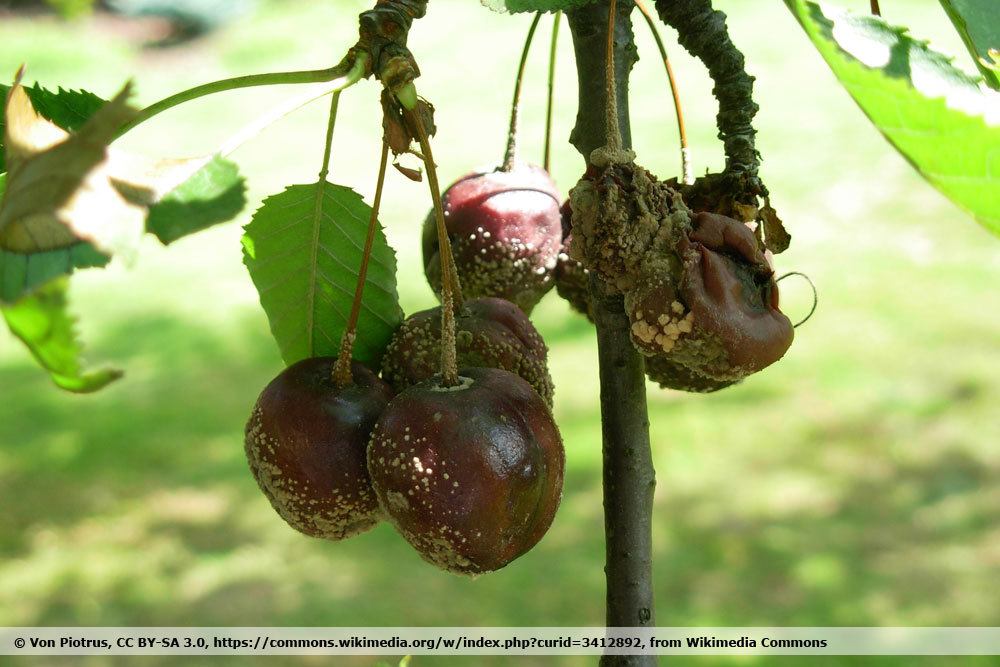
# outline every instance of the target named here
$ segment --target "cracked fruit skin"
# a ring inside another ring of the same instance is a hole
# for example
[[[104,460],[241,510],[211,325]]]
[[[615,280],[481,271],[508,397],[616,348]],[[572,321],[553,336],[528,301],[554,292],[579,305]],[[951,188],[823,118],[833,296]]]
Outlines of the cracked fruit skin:
[[[564,465],[564,451],[559,431],[544,400],[520,377],[499,369],[469,368],[460,370],[460,386],[445,388],[437,377],[409,388],[395,398],[378,421],[368,451],[368,465],[379,502],[397,529],[425,560],[452,573],[474,575],[500,569],[532,548],[549,529],[561,499]]]
[[[443,195],[446,224],[463,292],[467,298],[498,297],[512,301],[528,314],[553,285],[553,276],[561,246],[561,224],[559,194],[549,174],[543,168],[520,163],[509,172],[497,171],[466,175],[447,189]],[[441,258],[433,212],[425,219],[422,244],[426,278],[437,295],[441,293]]]
[[[547,365],[547,348],[541,336],[521,309],[507,300],[496,298],[480,298],[467,301],[456,312],[456,345],[458,365],[464,367],[482,367],[497,368],[513,372],[531,384],[548,405],[552,405],[554,389]],[[408,318],[392,337],[382,360],[382,376],[398,392],[419,382],[429,379],[440,371],[441,347],[441,306],[416,313]]]
[[[362,364],[352,363],[353,385],[341,389],[332,379],[335,358],[311,358],[297,362],[280,373],[263,391],[257,401],[245,430],[245,450],[251,470],[260,487],[280,516],[295,529],[307,535],[334,540],[344,539],[373,528],[382,517],[367,471],[366,449],[373,427],[393,396],[390,387]]]

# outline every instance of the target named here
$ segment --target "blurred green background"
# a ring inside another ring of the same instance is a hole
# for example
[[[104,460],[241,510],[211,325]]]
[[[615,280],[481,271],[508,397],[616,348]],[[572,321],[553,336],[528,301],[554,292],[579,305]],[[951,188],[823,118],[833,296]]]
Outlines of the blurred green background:
[[[783,361],[736,388],[706,397],[649,389],[650,419],[658,480],[654,537],[659,626],[841,625],[1000,625],[1000,257],[1000,244],[924,183],[875,131],[839,86],[781,2],[718,1],[756,79],[763,174],[795,240],[778,269],[806,271],[819,286],[821,306]],[[127,377],[96,396],[60,394],[5,329],[0,336],[0,625],[420,625],[601,626],[604,594],[599,422],[594,334],[553,292],[536,311],[535,321],[548,342],[568,463],[563,506],[544,541],[503,571],[469,581],[425,565],[388,525],[338,545],[300,537],[274,514],[246,468],[241,429],[257,393],[282,366],[241,259],[240,228],[263,197],[317,176],[327,104],[320,102],[282,121],[235,154],[249,181],[251,203],[241,220],[165,247],[149,242],[137,266],[79,273],[72,289],[91,360],[124,367]],[[0,71],[7,79],[25,61],[30,82],[86,88],[109,97],[131,76],[141,104],[207,80],[257,71],[327,67],[355,40],[357,15],[371,0],[271,0],[221,30],[170,49],[143,48],[157,27],[100,14],[68,23],[44,14],[0,14]],[[438,107],[437,155],[445,182],[501,159],[515,66],[529,18],[491,15],[473,0],[435,0],[410,37],[423,71],[419,89]],[[232,92],[188,105],[140,128],[123,143],[146,154],[180,156],[205,152],[295,88]],[[640,162],[665,178],[678,172],[674,117],[661,64],[643,24],[637,23],[641,60],[633,78],[633,123]],[[379,139],[378,88],[368,81],[343,96],[331,178],[372,198]],[[430,202],[425,187],[392,174],[382,217],[400,257],[400,293],[408,313],[434,303],[420,266],[419,228]],[[722,167],[709,79],[666,32],[687,108],[697,173]],[[560,52],[554,176],[567,191],[583,167],[566,141],[576,111],[576,83],[567,29]],[[936,1],[883,2],[883,13],[966,62],[965,52]],[[533,51],[523,119],[523,153],[541,159],[546,37]],[[411,664],[586,665],[590,658],[417,659]],[[811,296],[803,282],[783,282],[785,310],[795,319],[807,311]],[[965,658],[858,659],[851,664],[978,664]],[[791,664],[795,659],[674,659],[677,664]],[[373,665],[375,658],[278,659],[268,663]],[[77,658],[80,665],[129,664],[132,659]],[[816,665],[844,664],[845,658],[809,659]],[[868,1],[840,0],[862,12]]]

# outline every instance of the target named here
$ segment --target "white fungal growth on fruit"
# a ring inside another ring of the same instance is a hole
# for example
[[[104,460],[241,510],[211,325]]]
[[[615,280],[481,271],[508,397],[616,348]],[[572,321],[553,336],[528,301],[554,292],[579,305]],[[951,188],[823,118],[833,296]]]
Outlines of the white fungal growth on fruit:
[[[634,341],[643,348],[655,353],[672,351],[683,335],[691,332],[693,328],[693,313],[689,312],[684,316],[684,306],[675,300],[671,305],[669,313],[665,312],[658,314],[637,310],[632,317],[631,333]],[[647,321],[646,316],[654,321]]]

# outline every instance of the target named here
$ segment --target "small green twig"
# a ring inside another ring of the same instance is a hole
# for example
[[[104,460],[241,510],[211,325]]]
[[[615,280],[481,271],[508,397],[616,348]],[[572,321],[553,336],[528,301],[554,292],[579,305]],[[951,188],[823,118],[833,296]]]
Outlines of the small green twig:
[[[298,71],[247,75],[203,84],[168,97],[145,108],[119,130],[119,137],[159,114],[181,104],[210,95],[227,91],[257,86],[335,82],[337,90],[342,90],[357,82],[364,76],[368,55],[362,52],[351,62],[346,61],[335,67],[322,70]]]

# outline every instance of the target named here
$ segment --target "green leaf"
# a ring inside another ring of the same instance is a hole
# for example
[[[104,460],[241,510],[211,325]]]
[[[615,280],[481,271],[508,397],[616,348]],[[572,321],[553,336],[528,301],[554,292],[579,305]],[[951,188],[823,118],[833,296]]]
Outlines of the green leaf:
[[[482,4],[493,11],[505,13],[539,12],[540,11],[547,12],[564,11],[591,4],[597,0],[481,0]]]
[[[1000,4],[995,0],[939,0],[968,48],[988,84],[995,89],[1000,90],[1000,73],[986,64],[991,62],[989,49],[1000,49]]]
[[[76,131],[107,101],[85,90],[66,90],[60,87],[56,93],[46,89],[36,83],[33,87],[25,89],[34,108],[40,115],[66,131]],[[5,161],[4,133],[5,127],[4,108],[0,108],[0,171],[6,170]],[[0,98],[5,99],[11,87],[0,84]]]
[[[0,303],[13,303],[40,286],[58,277],[71,274],[77,268],[104,267],[110,259],[88,243],[79,243],[68,247],[46,252],[27,255],[9,252],[0,249]],[[0,201],[2,201],[6,183],[6,174],[0,172]]]
[[[50,251],[28,254],[13,253],[0,249],[0,303],[13,303],[57,277],[70,275],[77,269],[103,267],[109,262],[109,258],[95,249],[91,244],[81,242],[68,247]]]
[[[244,258],[284,360],[288,365],[307,357],[337,355],[353,301],[371,210],[359,195],[351,189],[325,182],[316,184],[290,186],[282,193],[267,198],[246,227],[243,240]],[[354,349],[354,358],[376,368],[388,342],[402,320],[403,314],[398,303],[395,255],[379,225],[372,251]]]
[[[870,119],[883,134],[926,179],[995,234],[1000,234],[1000,95],[953,66],[949,59],[906,35],[905,30],[892,27],[878,17],[854,15],[830,6],[804,0],[785,0],[837,77]]]
[[[237,165],[217,155],[193,175],[151,207],[147,223],[147,230],[157,236],[162,243],[168,244],[184,236],[230,220],[240,213],[246,204],[245,181],[240,175]]]
[[[0,307],[2,314],[12,333],[25,343],[37,361],[49,372],[52,379],[58,386],[71,392],[84,393],[96,391],[122,376],[120,370],[108,369],[87,372],[83,369],[80,360],[81,346],[76,336],[73,319],[68,313],[67,287],[69,282],[64,278],[54,281],[13,305]]]

